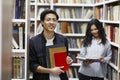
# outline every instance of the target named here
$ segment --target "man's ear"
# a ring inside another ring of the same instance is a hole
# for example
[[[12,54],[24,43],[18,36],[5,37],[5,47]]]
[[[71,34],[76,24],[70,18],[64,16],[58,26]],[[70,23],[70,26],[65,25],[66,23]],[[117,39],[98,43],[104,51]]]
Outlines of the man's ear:
[[[41,23],[42,27],[44,27],[43,22],[42,20]]]
[[[42,27],[44,27],[43,23],[42,25],[41,23]]]

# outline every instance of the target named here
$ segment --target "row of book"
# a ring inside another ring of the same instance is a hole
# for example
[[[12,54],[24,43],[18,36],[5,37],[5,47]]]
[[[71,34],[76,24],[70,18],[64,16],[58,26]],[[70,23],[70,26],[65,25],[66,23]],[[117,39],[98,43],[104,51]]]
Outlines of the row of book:
[[[39,3],[50,3],[50,0],[38,0]]]
[[[103,20],[103,16],[104,18],[103,13],[103,7],[95,7],[95,11],[96,15],[95,13],[95,18],[102,20]]]
[[[36,29],[35,29],[35,24],[34,21],[33,22],[31,21],[31,23],[30,23],[30,38],[33,37],[35,33],[38,34],[41,33],[43,31],[43,28],[40,22],[37,23]],[[35,30],[36,30],[36,31]]]
[[[55,10],[58,14],[60,17],[60,18],[69,19],[69,18],[78,19],[82,18],[83,19],[89,19],[93,17],[93,12],[92,8],[87,8],[77,7],[79,8],[73,7],[75,8],[71,7],[73,8],[69,7],[61,8],[57,7],[59,8],[55,8]]]
[[[12,57],[12,78],[17,79],[24,79],[25,75],[24,76],[25,72],[25,69],[24,64],[25,66],[25,61],[24,57],[16,56],[14,57]]]
[[[75,8],[77,7],[72,8],[74,7],[58,8],[60,7],[56,8],[55,9],[55,10],[58,14],[60,18],[67,18],[67,19],[71,18],[76,19],[82,19],[80,18],[85,19],[89,19],[93,17],[93,12],[92,8],[88,8],[87,6],[86,8],[80,7]],[[40,20],[40,16],[41,12],[45,10],[45,9],[49,9],[49,7],[38,7],[37,14],[37,19]],[[34,17],[34,11],[35,7],[33,6],[31,6],[31,9],[30,14],[32,17],[33,19]]]
[[[119,52],[118,54],[118,48],[117,48],[113,46],[112,47],[112,56],[111,61],[114,65],[118,66],[118,56]]]
[[[32,5],[30,7],[30,16],[31,18],[35,18],[35,7],[36,6]]]
[[[73,59],[73,63],[80,63],[80,60],[75,57],[78,57],[80,54],[80,52],[69,52],[68,55]]]
[[[54,3],[61,3],[74,4],[93,4],[94,2],[94,0],[54,0]]]
[[[14,15],[13,19],[25,19],[25,0],[13,0],[15,1],[13,7],[13,11]]]
[[[56,28],[57,32],[64,34],[67,33],[75,34],[79,33],[80,34],[85,34],[86,29],[87,25],[87,23],[71,22],[59,22],[57,26],[57,30]]]
[[[78,19],[82,19],[80,18],[85,19],[89,19],[93,17],[93,10],[90,8],[81,8],[83,7],[76,8],[72,8],[68,7],[70,8],[66,7],[68,8],[56,8],[55,10],[58,14],[60,17],[60,18],[64,18],[69,19],[69,18]],[[40,20],[40,16],[41,12],[45,10],[45,9],[49,9],[49,7],[38,7],[37,15],[37,19]],[[30,14],[33,19],[34,17],[34,11],[35,7],[33,6],[31,6],[31,9]]]
[[[34,26],[35,23],[34,22],[30,22],[30,38],[34,36],[35,32],[35,24]]]
[[[107,16],[108,14],[107,19],[107,20],[118,21],[120,20],[120,15],[119,17],[120,11],[120,4],[116,5],[112,6],[114,5],[108,6],[106,12],[107,10]]]
[[[119,36],[119,26],[117,25],[107,25],[106,23],[105,27],[105,31],[107,35],[108,38],[113,42],[114,42],[118,44],[119,43],[119,39],[118,34]]]
[[[70,33],[71,34],[85,34],[86,29],[87,27],[87,23],[71,22],[59,22],[57,25],[56,29],[55,30],[56,32],[64,34]],[[42,32],[43,30],[43,28],[40,22],[37,22],[36,30],[36,34],[38,34]],[[35,25],[34,21],[32,22],[31,20],[30,29],[30,35],[33,36],[35,31]]]
[[[104,20],[105,19],[106,20],[115,21],[119,21],[120,19],[120,15],[119,17],[120,11],[120,5],[109,5],[111,6],[107,6],[106,10],[107,14],[106,12]],[[104,13],[103,8],[104,7],[95,7],[95,14],[96,12],[95,17],[98,19],[103,19],[104,15],[103,17],[103,11]]]
[[[107,69],[107,76],[106,77],[108,80],[119,80],[120,78],[118,79],[118,75],[117,77],[118,74],[116,70],[110,66],[108,64]]]
[[[82,42],[83,38],[78,38],[68,37],[68,44],[69,48],[75,48],[80,49],[82,46]]]
[[[105,1],[105,0],[94,0],[95,1],[95,3],[99,3]],[[106,0],[106,1],[108,1]]]
[[[77,4],[81,4],[79,3],[88,4],[93,4],[94,2],[94,0],[53,0],[54,3],[69,3],[70,5],[70,3],[74,4],[72,3]],[[50,0],[38,0],[39,3],[50,3]]]
[[[70,67],[69,68],[68,73],[67,73],[69,78],[78,78],[78,74],[79,66],[73,66],[75,67],[72,66]]]
[[[13,49],[24,49],[25,47],[25,33],[24,28],[25,30],[25,24],[23,23],[13,23],[13,34],[12,41],[13,47],[12,45]]]

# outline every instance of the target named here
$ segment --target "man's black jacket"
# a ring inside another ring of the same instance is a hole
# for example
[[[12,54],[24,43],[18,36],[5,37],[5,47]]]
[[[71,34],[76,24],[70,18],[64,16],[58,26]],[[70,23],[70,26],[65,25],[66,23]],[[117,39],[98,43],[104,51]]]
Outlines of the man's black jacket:
[[[33,74],[33,80],[49,80],[49,74],[43,73],[37,73],[36,70],[39,65],[44,67],[47,68],[47,58],[45,57],[48,57],[46,51],[46,40],[43,34],[43,31],[42,33],[35,36],[30,39],[29,44],[29,67],[31,72],[32,70]],[[54,44],[64,44],[67,48],[67,52],[68,50],[68,42],[66,37],[61,35],[57,33],[55,33],[55,37],[53,41]],[[68,80],[68,78],[66,74],[67,73],[64,73],[60,74],[60,76],[61,80]]]

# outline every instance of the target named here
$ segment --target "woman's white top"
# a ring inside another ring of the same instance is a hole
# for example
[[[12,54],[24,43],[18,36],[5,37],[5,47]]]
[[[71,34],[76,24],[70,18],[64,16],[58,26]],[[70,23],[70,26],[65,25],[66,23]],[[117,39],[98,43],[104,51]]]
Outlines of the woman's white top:
[[[109,41],[107,40],[105,45],[102,44],[100,39],[98,42],[94,37],[92,40],[92,41],[91,45],[86,47],[82,47],[81,52],[80,50],[80,54],[88,57],[98,57],[96,58],[104,57],[105,61],[104,63],[98,62],[94,62],[89,65],[85,65],[81,60],[82,64],[80,67],[79,72],[85,75],[93,77],[105,77],[106,75],[107,66],[106,63],[108,63],[111,58],[112,53],[111,49],[111,45]]]

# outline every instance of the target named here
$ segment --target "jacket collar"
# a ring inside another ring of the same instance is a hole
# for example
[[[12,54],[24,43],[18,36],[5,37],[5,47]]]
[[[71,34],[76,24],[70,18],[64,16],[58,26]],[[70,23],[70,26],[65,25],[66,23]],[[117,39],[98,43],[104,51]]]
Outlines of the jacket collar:
[[[43,32],[45,31],[42,31],[40,35],[41,35],[42,39],[41,37],[43,43],[46,43],[47,41],[45,38]],[[53,43],[55,41],[56,37],[57,34],[54,32],[54,38]]]

